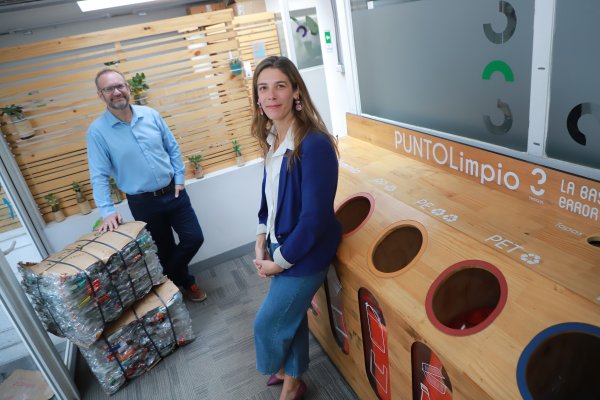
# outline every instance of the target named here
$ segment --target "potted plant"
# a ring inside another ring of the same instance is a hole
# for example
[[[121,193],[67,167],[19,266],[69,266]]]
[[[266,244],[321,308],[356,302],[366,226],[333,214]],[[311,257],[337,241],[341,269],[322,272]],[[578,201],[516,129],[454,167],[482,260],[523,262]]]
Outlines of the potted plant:
[[[143,105],[147,104],[147,97],[145,91],[149,89],[149,87],[145,81],[146,77],[144,73],[136,73],[132,78],[127,81],[130,87],[131,92],[134,98],[134,102],[139,105]]]
[[[50,205],[56,222],[60,222],[64,220],[65,216],[60,207],[58,198],[56,197],[54,193],[50,193],[44,196],[44,197],[49,205]]]
[[[29,120],[25,116],[23,112],[23,107],[20,105],[12,104],[8,106],[0,107],[0,111],[2,116],[2,129],[4,133],[8,135],[17,133],[21,139],[28,139],[34,136],[35,134],[34,130]]]
[[[85,196],[82,192],[82,187],[80,183],[76,181],[72,182],[72,187],[76,194],[76,198],[81,214],[85,215],[90,213],[91,211],[91,207],[88,201]]]
[[[241,61],[238,57],[234,57],[229,59],[229,64],[232,76],[236,76],[241,74],[242,72],[242,65]]]
[[[195,178],[200,179],[204,176],[201,164],[200,164],[204,157],[200,154],[196,154],[188,157],[188,159],[193,168],[193,174]]]
[[[113,202],[113,204],[117,204],[123,201],[121,194],[121,193],[117,186],[115,179],[112,177],[109,178],[109,182],[111,193],[111,199]]]
[[[233,141],[232,139],[233,150],[236,156],[236,158],[237,166],[240,167],[244,165],[245,163],[244,158],[241,152],[241,150],[242,146],[234,139]]]

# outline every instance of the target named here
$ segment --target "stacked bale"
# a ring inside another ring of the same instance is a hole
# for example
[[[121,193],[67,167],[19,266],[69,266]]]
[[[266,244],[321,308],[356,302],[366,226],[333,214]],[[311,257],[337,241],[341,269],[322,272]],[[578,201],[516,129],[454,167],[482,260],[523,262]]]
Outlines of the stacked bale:
[[[193,340],[190,317],[177,287],[164,276],[155,245],[143,222],[133,222],[120,225],[115,231],[88,234],[38,263],[19,263],[19,269],[23,277],[22,284],[43,324],[50,333],[69,339],[78,346],[105,391],[110,395],[124,385],[127,379],[139,376],[176,348]]]
[[[183,301],[182,294],[172,282],[168,280],[149,293],[141,300],[137,302],[117,320],[107,325],[100,339],[87,348],[79,347],[90,368],[107,394],[112,394],[125,384],[127,380],[141,375],[150,369],[164,357],[172,352],[179,346],[184,345],[194,340],[189,313]]]

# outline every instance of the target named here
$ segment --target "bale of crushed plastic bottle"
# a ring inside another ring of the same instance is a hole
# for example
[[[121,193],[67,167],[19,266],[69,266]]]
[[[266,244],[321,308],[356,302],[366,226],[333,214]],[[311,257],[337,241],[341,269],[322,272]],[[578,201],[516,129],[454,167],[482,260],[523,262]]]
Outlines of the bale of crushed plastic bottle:
[[[166,279],[162,272],[162,267],[156,254],[157,249],[143,222],[132,222],[121,225],[114,231],[102,233],[95,232],[82,237],[62,250],[49,256],[39,263],[19,263],[19,269],[23,277],[22,284],[40,318],[48,331],[58,336],[67,338],[79,346],[87,347],[96,341],[107,323],[116,319],[137,300],[143,298],[153,286],[160,284]]]
[[[191,320],[180,291],[171,281],[167,281],[161,285],[156,287],[141,300],[137,302],[117,320],[108,325],[99,339],[91,347],[80,349],[90,368],[107,394],[113,394],[129,380],[141,375],[150,369],[164,357],[171,353],[179,346],[187,344],[195,338],[192,329]]]

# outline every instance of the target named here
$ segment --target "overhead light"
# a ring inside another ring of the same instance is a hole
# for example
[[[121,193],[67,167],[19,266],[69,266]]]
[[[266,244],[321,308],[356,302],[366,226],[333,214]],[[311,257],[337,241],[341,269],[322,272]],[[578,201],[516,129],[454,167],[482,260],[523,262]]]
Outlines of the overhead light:
[[[86,12],[104,9],[117,7],[149,2],[154,0],[80,0],[82,1],[76,1],[82,12]]]

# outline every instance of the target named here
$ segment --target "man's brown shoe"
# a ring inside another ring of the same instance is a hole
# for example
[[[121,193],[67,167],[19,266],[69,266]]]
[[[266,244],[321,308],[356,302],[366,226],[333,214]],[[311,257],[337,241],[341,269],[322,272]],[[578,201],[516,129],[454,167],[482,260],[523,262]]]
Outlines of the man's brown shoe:
[[[201,302],[205,300],[206,300],[207,296],[206,292],[196,284],[194,283],[187,289],[183,288],[181,289],[182,293],[187,300],[194,302]]]

